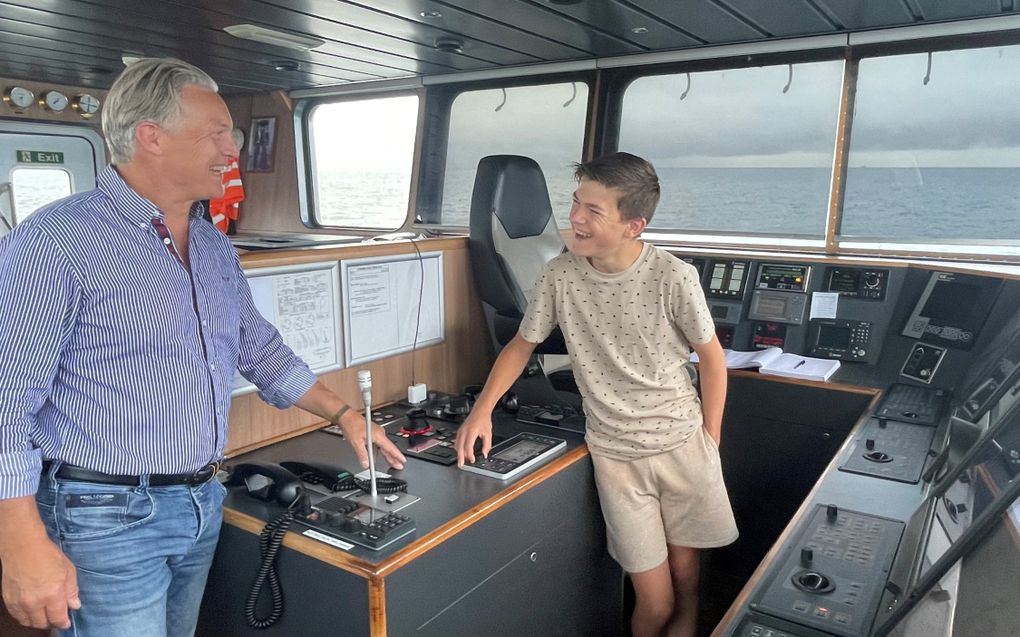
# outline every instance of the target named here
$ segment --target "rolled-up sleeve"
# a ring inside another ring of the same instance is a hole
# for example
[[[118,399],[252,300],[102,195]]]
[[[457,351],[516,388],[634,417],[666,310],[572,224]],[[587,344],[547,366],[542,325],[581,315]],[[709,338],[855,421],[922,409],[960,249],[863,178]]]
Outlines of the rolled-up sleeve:
[[[241,330],[240,334],[238,370],[244,377],[258,387],[260,397],[269,404],[282,409],[290,407],[306,393],[315,383],[317,378],[304,361],[285,344],[277,329],[258,312],[251,294],[251,290],[237,261]]]
[[[81,294],[81,286],[68,261],[42,229],[27,225],[0,242],[0,351],[2,355],[0,374],[0,500],[35,494],[41,469],[41,453],[33,442],[33,433],[37,425],[37,415],[51,393],[63,346],[73,328]]]

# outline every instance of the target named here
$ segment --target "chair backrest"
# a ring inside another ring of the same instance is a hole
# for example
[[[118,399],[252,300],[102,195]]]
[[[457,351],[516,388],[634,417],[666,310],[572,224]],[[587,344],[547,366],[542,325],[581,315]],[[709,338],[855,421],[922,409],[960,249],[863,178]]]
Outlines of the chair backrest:
[[[527,157],[512,155],[492,155],[481,159],[478,166],[471,199],[469,245],[476,290],[487,310],[488,323],[498,344],[506,344],[516,331],[512,321],[519,322],[527,306],[537,275],[545,263],[562,252],[565,247],[554,219],[544,175],[537,162]]]

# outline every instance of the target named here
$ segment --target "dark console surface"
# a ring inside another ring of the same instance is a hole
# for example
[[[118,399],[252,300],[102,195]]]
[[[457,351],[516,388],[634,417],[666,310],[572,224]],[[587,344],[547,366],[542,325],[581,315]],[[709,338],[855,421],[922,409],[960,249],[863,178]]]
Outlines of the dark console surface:
[[[801,528],[767,582],[752,603],[752,608],[764,613],[846,637],[856,637],[866,633],[872,621],[904,527],[902,522],[838,508],[834,505],[816,507],[811,516]]]
[[[410,454],[404,470],[396,471],[377,464],[377,469],[407,482],[407,492],[419,497],[420,501],[397,511],[414,522],[415,532],[406,535],[377,551],[358,546],[348,550],[350,554],[374,562],[384,561],[419,537],[423,536],[499,493],[541,466],[536,467],[507,482],[457,469],[455,455],[450,459],[435,457],[417,458]],[[343,437],[323,429],[309,433],[232,459],[228,464],[239,463],[254,459],[277,463],[294,459],[338,465],[356,471],[361,469],[352,449]],[[385,421],[388,434],[404,449],[413,439],[399,433],[408,420],[399,413],[407,411],[401,404],[373,410],[373,419]],[[545,435],[552,431],[548,428],[530,426],[516,421],[512,415],[497,409],[493,416],[493,436],[500,440],[528,431]],[[224,506],[267,520],[276,514],[278,509],[231,490]],[[452,443],[458,425],[450,420],[429,419],[436,434],[421,439]],[[554,434],[566,441],[566,452],[583,445],[583,436],[569,431]],[[452,453],[452,446],[440,446],[427,450],[449,449]],[[321,495],[329,491],[316,487]]]

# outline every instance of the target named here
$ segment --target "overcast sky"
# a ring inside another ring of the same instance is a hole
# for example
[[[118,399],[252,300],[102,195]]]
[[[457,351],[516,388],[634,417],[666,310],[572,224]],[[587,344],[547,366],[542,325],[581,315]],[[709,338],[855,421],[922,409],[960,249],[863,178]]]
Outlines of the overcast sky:
[[[843,62],[837,61],[795,65],[788,92],[782,93],[789,79],[787,65],[692,74],[686,99],[678,99],[689,84],[684,75],[645,77],[634,82],[625,94],[620,148],[651,158],[657,166],[831,166]],[[933,53],[929,84],[922,84],[927,71],[927,54],[866,59],[861,62],[851,146],[850,166],[1020,166],[1020,46]],[[575,98],[569,83],[555,86],[507,89],[505,104],[500,90],[478,91],[462,95],[454,102],[448,166],[454,169],[472,169],[480,156],[513,151],[531,155],[544,165],[575,162],[581,147],[588,87],[578,84]],[[327,150],[330,168],[346,170],[381,170],[409,167],[417,112],[417,98],[405,97],[321,106],[313,127]]]

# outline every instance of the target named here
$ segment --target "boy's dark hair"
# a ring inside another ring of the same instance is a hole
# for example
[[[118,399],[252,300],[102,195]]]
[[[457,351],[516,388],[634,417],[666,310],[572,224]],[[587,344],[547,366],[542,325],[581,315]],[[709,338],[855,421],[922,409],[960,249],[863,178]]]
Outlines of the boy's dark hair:
[[[637,156],[624,152],[618,152],[575,165],[574,177],[579,182],[585,178],[621,192],[617,205],[624,221],[643,217],[649,223],[660,198],[660,187],[656,171],[650,162]]]

